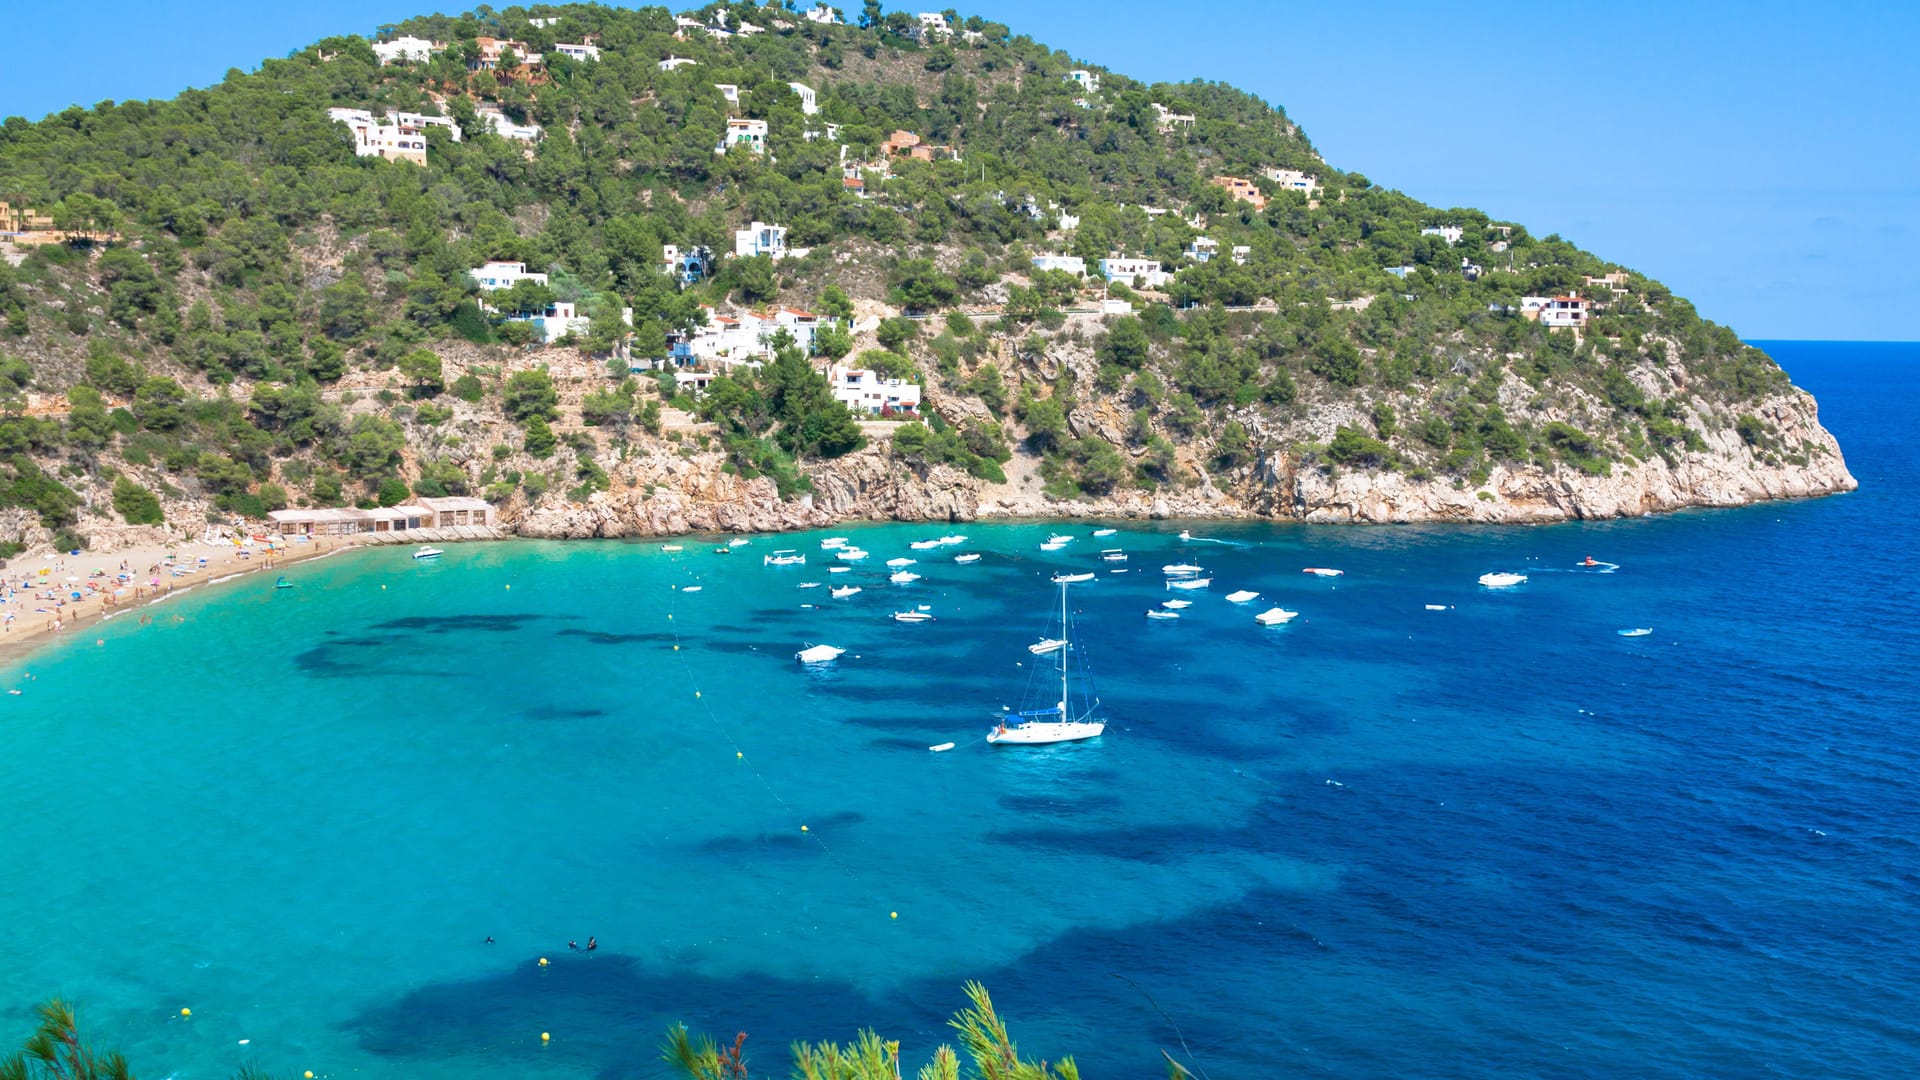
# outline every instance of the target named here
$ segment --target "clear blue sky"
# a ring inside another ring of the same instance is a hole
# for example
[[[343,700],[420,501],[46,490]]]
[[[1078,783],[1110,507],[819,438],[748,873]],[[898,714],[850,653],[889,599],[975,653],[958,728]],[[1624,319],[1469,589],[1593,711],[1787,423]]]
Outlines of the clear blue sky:
[[[1914,339],[1910,298],[1920,294],[1920,4],[1712,2],[1439,5],[1421,2],[1164,4],[1125,0],[982,1],[975,11],[1080,58],[1147,80],[1205,78],[1233,83],[1286,108],[1331,162],[1440,206],[1471,205],[1569,240],[1660,279],[1747,338]],[[65,49],[17,48],[0,69],[0,114],[38,117],[71,104],[168,96],[338,32],[361,32],[428,8],[424,0],[339,0],[317,5],[108,1],[85,10],[85,63]]]

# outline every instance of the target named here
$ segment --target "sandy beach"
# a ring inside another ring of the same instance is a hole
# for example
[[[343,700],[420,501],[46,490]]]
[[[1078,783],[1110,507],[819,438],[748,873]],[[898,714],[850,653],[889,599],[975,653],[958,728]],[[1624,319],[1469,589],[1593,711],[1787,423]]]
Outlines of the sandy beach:
[[[276,544],[272,550],[258,541],[244,548],[230,540],[203,540],[137,544],[112,551],[24,555],[8,560],[0,578],[0,664],[12,664],[39,647],[67,637],[84,636],[89,629],[112,614],[134,619],[132,612],[192,590],[243,575],[280,570],[292,564],[359,547],[350,537],[333,537],[304,543]]]

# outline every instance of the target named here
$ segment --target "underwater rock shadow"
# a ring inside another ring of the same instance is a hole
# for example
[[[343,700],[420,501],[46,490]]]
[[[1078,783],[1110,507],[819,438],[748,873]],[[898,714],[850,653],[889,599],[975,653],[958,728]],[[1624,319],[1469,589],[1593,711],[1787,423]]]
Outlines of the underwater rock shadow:
[[[444,632],[475,631],[492,632],[510,632],[530,623],[553,619],[571,617],[532,613],[514,614],[481,614],[430,616],[407,616],[372,624],[371,630],[406,630]]]
[[[737,857],[751,855],[813,856],[827,854],[827,850],[814,840],[814,832],[826,837],[837,837],[844,830],[865,821],[865,814],[853,811],[844,811],[813,818],[809,833],[789,831],[730,834],[708,838],[693,846],[700,855]]]
[[[675,639],[673,634],[661,632],[646,632],[630,633],[588,630],[577,628],[568,628],[557,631],[556,636],[576,637],[594,644],[616,645],[627,644],[671,644]]]

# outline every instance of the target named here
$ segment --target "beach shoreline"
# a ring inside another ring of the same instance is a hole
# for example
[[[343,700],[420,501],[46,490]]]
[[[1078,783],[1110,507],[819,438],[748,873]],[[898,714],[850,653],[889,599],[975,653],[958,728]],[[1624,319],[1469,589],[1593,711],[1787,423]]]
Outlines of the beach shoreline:
[[[343,536],[295,545],[270,553],[256,549],[243,558],[240,547],[181,542],[170,543],[148,542],[108,552],[83,551],[78,555],[59,553],[31,558],[14,558],[2,572],[10,582],[47,568],[48,586],[58,591],[82,588],[89,581],[103,580],[92,576],[96,569],[106,573],[110,582],[123,563],[135,577],[137,594],[115,600],[107,590],[68,602],[51,612],[38,612],[31,606],[39,602],[22,592],[0,610],[17,616],[0,631],[0,668],[12,668],[44,649],[70,639],[85,638],[86,632],[114,619],[131,616],[188,593],[224,585],[268,571],[283,572],[287,567],[373,546]],[[148,586],[147,567],[166,565],[170,554],[174,561],[207,559],[206,565],[187,580],[176,580],[163,569],[159,588]]]

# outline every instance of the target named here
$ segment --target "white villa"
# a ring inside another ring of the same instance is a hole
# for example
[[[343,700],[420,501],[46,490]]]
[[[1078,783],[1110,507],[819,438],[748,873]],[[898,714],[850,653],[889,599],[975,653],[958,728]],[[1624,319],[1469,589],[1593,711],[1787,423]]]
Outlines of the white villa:
[[[522,280],[529,280],[541,286],[548,285],[548,275],[529,271],[525,262],[498,260],[490,260],[482,266],[468,271],[469,275],[483,291],[496,291],[509,289]]]
[[[1162,131],[1166,131],[1176,126],[1192,127],[1196,121],[1196,116],[1189,114],[1172,113],[1166,106],[1156,102],[1151,104],[1157,115],[1157,126]]]
[[[805,355],[814,353],[814,337],[819,328],[834,321],[800,309],[782,308],[770,312],[725,316],[703,304],[707,324],[688,333],[672,335],[670,342],[671,361],[676,367],[698,366],[710,368],[756,367],[774,355],[773,340],[784,329]]]
[[[1298,170],[1273,167],[1265,170],[1264,175],[1282,190],[1292,190],[1311,195],[1317,184],[1317,178]]]
[[[1202,263],[1210,262],[1219,252],[1219,243],[1209,237],[1201,236],[1190,241],[1183,252],[1185,258]]]
[[[768,124],[764,120],[732,118],[727,121],[727,126],[720,143],[714,151],[719,154],[724,154],[734,146],[743,144],[756,154],[765,154],[767,147]]]
[[[346,124],[354,134],[356,155],[362,157],[379,157],[425,165],[427,144],[425,131],[430,125],[446,128],[453,142],[461,141],[461,131],[451,118],[399,112],[378,120],[367,109],[329,108],[328,115],[331,120]]]
[[[698,61],[688,58],[670,57],[658,63],[659,71],[673,71],[682,67],[697,65]]]
[[[553,50],[576,61],[599,61],[601,55],[599,47],[588,42],[576,43],[556,43]]]
[[[1099,91],[1100,84],[1098,75],[1086,69],[1074,69],[1067,74],[1066,79],[1075,83],[1084,91],[1088,93],[1095,93]]]
[[[1100,274],[1110,282],[1117,281],[1130,284],[1137,280],[1146,287],[1153,288],[1166,283],[1172,276],[1161,268],[1160,260],[1153,258],[1130,258],[1111,256],[1100,260],[1099,264]]]
[[[377,41],[370,44],[382,66],[399,62],[417,62],[429,60],[432,53],[444,50],[444,44],[410,36],[404,36],[388,41]]]
[[[829,366],[826,376],[836,399],[856,413],[881,416],[900,414],[918,416],[922,389],[918,383],[906,380],[883,378],[872,370],[855,368],[836,363]]]
[[[496,134],[506,139],[530,142],[537,141],[543,133],[541,126],[530,122],[522,124],[513,121],[497,108],[483,107],[476,110],[477,116]]]
[[[1032,257],[1032,264],[1035,270],[1065,271],[1083,277],[1086,272],[1085,261],[1082,257],[1052,254],[1040,254]]]
[[[737,108],[740,104],[739,93],[739,88],[737,84],[714,84],[715,88],[720,91],[724,99],[732,106]]]
[[[735,256],[744,258],[765,255],[775,260],[785,257],[788,253],[786,239],[787,227],[754,221],[748,228],[735,231]]]
[[[1421,229],[1421,236],[1438,236],[1444,239],[1448,245],[1452,246],[1460,242],[1464,235],[1464,228],[1456,225],[1447,225],[1443,226],[1429,226]]]
[[[1231,250],[1231,260],[1236,265],[1245,265],[1249,260],[1251,253],[1251,245],[1234,245]]]
[[[695,246],[684,249],[672,244],[664,245],[664,271],[682,285],[694,284],[704,279],[712,269],[713,259],[711,248]]]
[[[1586,326],[1591,314],[1590,301],[1575,294],[1550,298],[1526,297],[1522,302],[1523,316],[1527,313],[1528,302],[1542,301],[1534,310],[1533,318],[1549,329],[1569,328],[1579,330]]]
[[[796,82],[790,82],[788,85],[800,99],[803,115],[812,116],[819,112],[816,93],[812,87]]]
[[[935,12],[922,12],[916,14],[917,24],[909,32],[917,39],[943,38],[952,34],[952,29],[943,13]]]
[[[837,25],[841,23],[837,10],[821,1],[804,13],[804,18],[808,21],[824,25]]]

